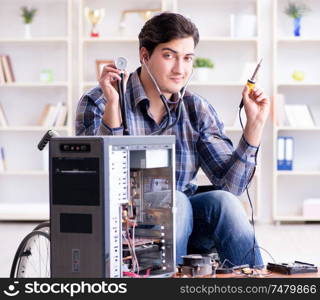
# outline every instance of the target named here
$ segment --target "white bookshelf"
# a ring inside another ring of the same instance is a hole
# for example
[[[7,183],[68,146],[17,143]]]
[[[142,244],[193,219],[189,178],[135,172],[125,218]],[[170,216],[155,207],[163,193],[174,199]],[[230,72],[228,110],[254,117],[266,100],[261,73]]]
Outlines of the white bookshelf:
[[[44,171],[25,171],[21,170],[19,171],[6,171],[0,172],[0,176],[47,176],[48,174],[48,172]]]
[[[44,221],[49,220],[49,208],[46,203],[32,202],[29,201],[28,203],[5,203],[1,204],[1,220],[6,221],[16,220],[23,221],[35,221],[33,220]]]
[[[47,127],[39,126],[19,126],[15,127],[11,126],[12,127],[8,126],[9,127],[0,127],[0,131],[6,132],[15,132],[26,131],[33,132],[31,131],[38,132],[44,132],[49,129]],[[68,132],[70,130],[69,126],[64,126],[60,127],[52,127],[50,128],[56,131],[64,131]]]
[[[4,147],[6,159],[7,170],[0,172],[0,220],[45,220],[49,218],[49,181],[45,163],[47,152],[42,153],[36,148],[41,137],[49,128],[35,125],[46,103],[57,104],[60,100],[67,105],[68,114],[66,126],[53,128],[63,135],[69,135],[73,134],[72,109],[72,79],[71,75],[72,55],[72,0],[30,0],[26,1],[18,0],[2,0],[0,9],[7,12],[1,15],[0,22],[0,54],[6,54],[10,56],[16,81],[12,83],[0,85],[0,102],[7,116],[9,124],[7,127],[0,127],[0,145]],[[31,27],[32,38],[24,39],[24,27],[20,14],[20,7],[25,5],[34,7],[38,10]],[[46,83],[40,81],[40,73],[44,68],[53,70],[54,81]],[[10,24],[10,31],[7,25]]]
[[[66,37],[38,37],[36,38],[27,38],[29,39],[23,38],[0,38],[0,43],[36,43],[43,42],[48,43],[53,42],[51,43],[61,42],[68,43],[68,38]]]
[[[7,88],[28,87],[69,87],[69,82],[62,81],[60,82],[54,81],[52,82],[45,83],[43,82],[16,82],[0,84],[1,87],[3,88]]]
[[[307,0],[303,2],[313,10],[308,15],[302,18],[301,37],[294,37],[292,32],[293,28],[292,20],[283,13],[284,9],[288,2],[284,0],[273,0],[273,88],[274,94],[279,93],[285,95],[285,104],[306,104],[310,107],[317,104],[319,100],[320,84],[318,73],[320,65],[319,53],[320,47],[320,35],[318,31],[320,2],[313,0]],[[277,222],[293,222],[320,221],[320,218],[307,218],[303,216],[302,209],[303,200],[309,198],[320,198],[319,180],[320,176],[320,159],[318,155],[320,132],[320,123],[313,127],[304,127],[296,128],[291,126],[274,124],[273,130],[273,219]],[[293,171],[277,171],[277,136],[292,136],[294,141]],[[305,79],[300,82],[295,81],[290,77],[295,69],[305,72]],[[303,56],[301,51],[303,48]]]
[[[48,214],[41,212],[41,207],[48,207],[48,174],[43,168],[43,154],[37,150],[36,146],[42,135],[48,129],[35,124],[46,102],[54,104],[63,99],[68,105],[68,120],[66,126],[53,128],[63,135],[74,135],[74,105],[86,89],[96,86],[95,59],[113,59],[117,56],[126,56],[129,61],[129,71],[134,71],[139,64],[137,36],[144,22],[139,16],[128,16],[126,30],[120,34],[118,28],[122,10],[138,7],[137,1],[116,2],[100,0],[27,0],[3,0],[1,4],[6,13],[0,20],[0,54],[10,54],[16,79],[14,83],[0,85],[0,100],[9,120],[9,126],[0,128],[0,145],[4,145],[8,170],[0,173],[0,220],[8,219],[17,220],[46,219]],[[226,131],[236,146],[241,135],[241,130],[233,124],[236,117],[242,88],[248,78],[240,77],[245,63],[255,61],[260,57],[259,0],[245,0],[245,5],[240,0],[200,0],[196,3],[190,0],[164,0],[151,2],[143,0],[138,3],[140,8],[155,8],[179,12],[190,17],[200,29],[201,41],[197,48],[198,56],[212,56],[216,66],[210,77],[210,82],[191,81],[190,88],[207,98],[217,110],[224,121]],[[230,36],[230,14],[248,13],[257,15],[256,33],[251,36]],[[86,5],[92,8],[106,8],[106,15],[102,23],[98,25],[100,38],[89,38],[90,27],[84,16],[83,10]],[[24,29],[18,10],[24,5],[38,7],[38,13],[31,27],[32,36],[29,40],[23,37]],[[256,219],[259,214],[260,169],[258,169],[250,189],[254,202]],[[55,81],[48,83],[39,82],[39,74],[42,69],[53,69]],[[28,203],[30,207],[23,212],[16,207],[23,203]],[[210,12],[209,24],[203,24],[204,16]],[[72,12],[78,7],[78,14],[74,14],[74,21],[72,24]],[[240,54],[235,57],[234,52],[235,46]],[[224,107],[227,100],[231,106]],[[10,31],[5,25],[10,23]],[[74,90],[77,95],[72,97]],[[72,49],[72,43],[77,46]]]
[[[212,58],[215,66],[211,73],[209,82],[202,82],[190,81],[190,89],[206,98],[214,107],[224,122],[226,134],[232,141],[235,147],[237,146],[242,133],[241,127],[234,126],[235,119],[238,118],[238,108],[241,97],[241,93],[249,75],[243,76],[242,72],[245,67],[245,63],[256,62],[260,57],[260,42],[261,36],[259,20],[260,20],[260,5],[259,1],[224,1],[220,0],[216,1],[202,0],[196,2],[188,0],[178,0],[176,6],[178,12],[188,16],[194,21],[198,28],[200,33],[200,42],[196,49],[196,56]],[[231,36],[230,27],[230,14],[240,15],[243,14],[254,14],[256,17],[256,28],[254,36]],[[258,166],[254,177],[249,186],[249,191],[254,207],[254,216],[255,220],[259,220],[260,214],[260,205],[261,173]],[[248,216],[251,216],[251,211],[248,199],[245,192],[240,198],[246,209]],[[210,184],[204,173],[200,170],[197,178],[200,185]],[[233,52],[236,47],[237,55]]]
[[[244,77],[242,73],[246,63],[259,61],[260,53],[260,41],[261,37],[259,24],[260,16],[260,6],[258,0],[235,1],[231,0],[201,0],[197,1],[185,0],[165,0],[154,2],[152,7],[149,1],[144,0],[139,3],[139,7],[150,8],[161,7],[162,9],[181,13],[189,17],[198,26],[200,33],[200,42],[196,49],[196,56],[211,57],[216,65],[211,73],[209,82],[202,82],[191,80],[189,88],[207,98],[217,111],[224,121],[227,134],[236,147],[243,131],[239,128],[234,126],[234,121],[238,114],[238,108],[241,98],[241,92],[250,74]],[[122,55],[127,58],[129,63],[128,70],[132,73],[140,64],[138,58],[138,34],[143,24],[133,17],[127,21],[128,32],[124,31],[120,32],[118,28],[121,12],[124,9],[134,8],[134,1],[127,1],[125,7],[118,3],[108,1],[108,8],[104,19],[98,27],[100,31],[100,38],[89,38],[90,27],[84,16],[84,7],[99,8],[106,7],[105,1],[99,0],[92,1],[81,0],[79,7],[79,64],[79,98],[87,90],[97,85],[95,70],[95,59],[110,60]],[[238,34],[231,36],[230,21],[230,14],[240,15],[249,13],[256,16],[256,29],[254,35],[242,36]],[[255,219],[259,219],[260,177],[261,179],[259,167],[249,189],[251,197],[253,200]],[[197,179],[199,184],[210,184],[201,170]],[[241,198],[247,209],[249,204],[245,192]],[[234,53],[235,48],[238,49],[236,57]],[[108,33],[106,28],[112,28]],[[231,104],[226,106],[226,101]]]

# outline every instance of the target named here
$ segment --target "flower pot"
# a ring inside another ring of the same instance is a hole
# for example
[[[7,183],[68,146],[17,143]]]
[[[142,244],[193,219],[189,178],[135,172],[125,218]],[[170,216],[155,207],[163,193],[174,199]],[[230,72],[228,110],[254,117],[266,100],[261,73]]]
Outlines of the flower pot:
[[[24,27],[24,38],[29,39],[31,38],[31,24],[25,24]]]
[[[209,73],[210,69],[205,67],[195,68],[194,71],[194,80],[197,81],[209,81]]]

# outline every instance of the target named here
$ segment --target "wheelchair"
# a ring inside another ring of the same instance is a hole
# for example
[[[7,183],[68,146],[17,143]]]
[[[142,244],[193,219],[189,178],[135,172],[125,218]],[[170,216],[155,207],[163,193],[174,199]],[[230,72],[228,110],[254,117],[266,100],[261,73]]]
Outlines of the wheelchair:
[[[10,278],[50,278],[51,274],[50,263],[51,265],[50,254],[50,221],[46,221],[39,224],[27,235],[23,239],[19,245],[14,257],[10,273]],[[48,131],[38,145],[39,150],[42,150],[45,146],[56,133],[52,131]],[[209,191],[213,189],[212,186],[199,186],[196,193]],[[192,251],[193,249],[187,249]]]
[[[26,236],[24,238],[19,245],[14,257],[10,273],[10,278],[28,278],[32,277],[37,278],[48,278],[51,276],[50,265],[50,221],[46,221],[39,224]],[[38,144],[38,149],[42,151],[51,138],[59,134],[53,130],[48,130],[44,135]]]
[[[14,257],[10,273],[10,278],[49,278],[51,274],[50,269],[50,223],[47,221],[39,224],[26,236],[24,238],[19,245]]]

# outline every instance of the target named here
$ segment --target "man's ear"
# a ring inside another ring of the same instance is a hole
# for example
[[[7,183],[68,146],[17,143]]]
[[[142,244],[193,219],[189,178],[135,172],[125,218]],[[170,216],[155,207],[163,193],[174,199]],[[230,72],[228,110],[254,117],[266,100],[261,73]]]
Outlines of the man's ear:
[[[140,50],[140,60],[141,62],[146,61],[149,59],[149,55],[148,50],[144,47],[143,46]]]

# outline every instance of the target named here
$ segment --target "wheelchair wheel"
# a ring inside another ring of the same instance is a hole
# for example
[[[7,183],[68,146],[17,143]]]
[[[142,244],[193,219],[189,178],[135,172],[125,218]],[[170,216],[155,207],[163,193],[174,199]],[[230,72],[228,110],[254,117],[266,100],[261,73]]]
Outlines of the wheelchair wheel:
[[[46,278],[50,277],[50,240],[49,233],[45,231],[47,227],[42,227],[43,230],[35,230],[30,233],[23,239],[18,248],[15,255],[11,269],[10,276],[12,278],[28,278],[32,277],[37,278]]]
[[[37,225],[33,230],[34,231],[38,230],[46,232],[49,234],[50,234],[50,222],[48,221],[44,221],[46,222],[43,222]]]

